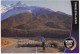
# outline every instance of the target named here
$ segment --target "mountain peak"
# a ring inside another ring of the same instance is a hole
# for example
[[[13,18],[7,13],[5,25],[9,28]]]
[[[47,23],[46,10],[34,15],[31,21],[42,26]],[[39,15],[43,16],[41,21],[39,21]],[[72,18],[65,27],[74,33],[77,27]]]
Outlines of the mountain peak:
[[[16,7],[26,7],[27,5],[26,4],[21,2],[20,0],[19,2],[18,2],[13,6]]]

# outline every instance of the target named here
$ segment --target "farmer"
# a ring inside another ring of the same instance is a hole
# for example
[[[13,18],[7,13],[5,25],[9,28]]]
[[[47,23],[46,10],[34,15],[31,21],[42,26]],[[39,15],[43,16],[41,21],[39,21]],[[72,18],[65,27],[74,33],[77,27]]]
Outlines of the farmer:
[[[45,41],[46,41],[43,35],[41,38],[41,39],[43,50],[45,50]]]

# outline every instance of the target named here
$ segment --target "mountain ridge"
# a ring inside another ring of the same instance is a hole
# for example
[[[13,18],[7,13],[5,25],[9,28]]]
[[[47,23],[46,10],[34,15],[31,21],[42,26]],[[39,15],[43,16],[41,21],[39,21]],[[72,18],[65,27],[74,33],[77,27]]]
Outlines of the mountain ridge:
[[[26,12],[31,12],[35,17],[36,14],[40,14],[39,15],[44,13],[45,12],[49,12],[47,14],[51,15],[51,14],[60,12],[58,13],[60,14],[64,12],[59,13],[61,12],[60,11],[56,12],[48,8],[41,7],[33,6],[28,6],[25,4],[19,1],[19,2],[13,5],[11,6],[13,7],[9,7],[9,10],[4,13],[1,14],[1,20],[3,20],[11,16],[15,16],[14,15]],[[69,14],[64,14],[67,15]]]

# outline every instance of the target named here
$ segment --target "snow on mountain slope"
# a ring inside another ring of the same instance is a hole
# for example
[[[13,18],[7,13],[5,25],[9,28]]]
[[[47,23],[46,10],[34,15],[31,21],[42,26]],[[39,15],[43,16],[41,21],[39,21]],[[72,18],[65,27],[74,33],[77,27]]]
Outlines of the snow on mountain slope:
[[[1,13],[4,13],[8,11],[8,7],[3,5],[1,5]]]
[[[2,20],[14,15],[25,12],[31,12],[26,10],[28,10],[28,8],[24,7],[26,8],[14,8],[10,10],[3,14],[2,14],[1,18],[2,16]]]
[[[9,11],[7,11],[4,13],[2,13],[1,18],[1,20],[3,20],[11,16],[21,13],[26,12],[30,12],[31,14],[31,11],[28,6],[23,3],[22,4],[19,0],[19,2],[12,6],[10,10],[9,8]]]
[[[15,7],[27,7],[27,5],[26,4],[21,2],[20,0],[19,2],[12,6]]]

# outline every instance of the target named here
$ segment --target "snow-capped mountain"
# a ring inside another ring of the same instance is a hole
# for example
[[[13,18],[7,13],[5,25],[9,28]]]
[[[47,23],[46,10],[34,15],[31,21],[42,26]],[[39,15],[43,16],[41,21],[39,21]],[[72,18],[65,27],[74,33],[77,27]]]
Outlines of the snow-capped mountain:
[[[3,20],[11,16],[15,16],[14,15],[22,13],[27,12],[31,13],[34,17],[37,16],[42,16],[43,17],[44,16],[48,18],[52,18],[55,14],[53,14],[58,12],[55,12],[52,10],[48,8],[41,7],[33,6],[29,6],[19,1],[19,2],[15,4],[11,4],[9,8],[7,9],[9,10],[4,13],[2,13],[1,18],[1,20]]]
[[[12,6],[16,8],[17,7],[27,7],[27,5],[26,4],[19,1],[19,2]]]
[[[10,37],[15,37],[15,33],[18,37],[28,37],[30,36],[35,37],[43,35],[46,37],[50,37],[53,38],[51,37],[55,38],[53,37],[58,38],[63,38],[69,36],[69,35],[71,28],[72,20],[72,16],[70,16],[62,12],[58,11],[56,12],[48,8],[35,6],[29,6],[21,2],[19,2],[15,4],[11,4],[11,7],[9,7],[7,12],[6,12],[1,15],[2,20],[1,18],[2,22],[1,20],[1,26],[2,36],[6,36],[6,37],[10,36],[8,37],[12,36]]]
[[[4,13],[8,11],[8,7],[3,5],[1,5],[1,13]]]
[[[14,5],[10,5],[12,6],[8,8],[9,10],[4,13],[3,12],[1,16],[2,20],[3,20],[11,16],[21,13],[26,12],[30,12],[31,14],[31,11],[27,5],[19,1],[19,2]]]

